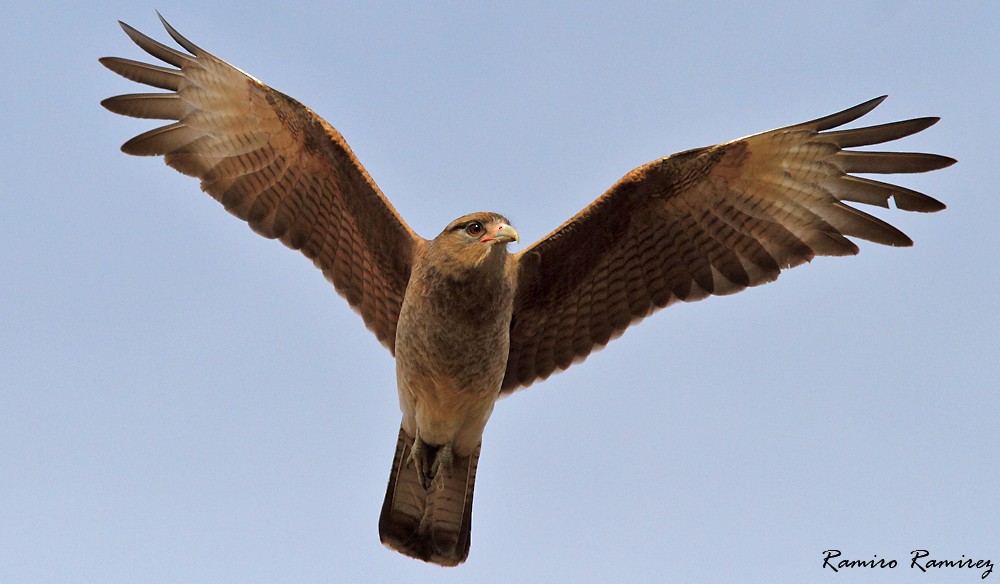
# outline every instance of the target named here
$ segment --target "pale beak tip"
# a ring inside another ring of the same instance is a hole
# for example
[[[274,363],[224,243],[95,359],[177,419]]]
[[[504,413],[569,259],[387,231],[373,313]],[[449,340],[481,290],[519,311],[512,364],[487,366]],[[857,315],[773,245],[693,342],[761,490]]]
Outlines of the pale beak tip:
[[[497,226],[493,232],[486,235],[480,240],[483,242],[493,242],[505,244],[507,243],[519,241],[519,237],[515,229],[508,224],[502,223]]]
[[[507,224],[501,224],[497,230],[496,239],[502,243],[517,242],[519,241],[519,236],[514,228]]]

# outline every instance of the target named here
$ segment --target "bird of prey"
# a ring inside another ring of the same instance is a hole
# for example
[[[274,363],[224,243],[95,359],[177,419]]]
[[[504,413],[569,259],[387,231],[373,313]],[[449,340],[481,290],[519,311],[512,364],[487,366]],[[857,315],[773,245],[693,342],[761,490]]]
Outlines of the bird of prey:
[[[379,524],[381,542],[403,554],[442,565],[460,565],[469,553],[474,483],[483,431],[498,398],[577,363],[637,322],[671,303],[727,294],[775,280],[781,271],[822,255],[851,255],[859,252],[851,237],[894,246],[909,246],[913,242],[898,229],[846,203],[858,203],[923,212],[943,210],[943,204],[927,195],[853,173],[915,173],[944,168],[956,160],[934,154],[846,150],[891,141],[922,131],[938,120],[928,117],[852,129],[835,129],[874,110],[884,96],[815,120],[661,158],[630,171],[582,211],[525,250],[511,254],[506,245],[519,237],[504,215],[479,211],[453,220],[431,241],[417,235],[393,208],[338,132],[310,109],[189,42],[160,17],[168,33],[185,51],[173,49],[121,23],[130,40],[168,67],[109,56],[99,62],[127,79],[167,91],[114,96],[101,103],[114,114],[174,121],[134,137],[121,146],[125,154],[163,156],[167,166],[200,179],[201,188],[260,235],[277,239],[311,259],[395,358],[402,421]]]

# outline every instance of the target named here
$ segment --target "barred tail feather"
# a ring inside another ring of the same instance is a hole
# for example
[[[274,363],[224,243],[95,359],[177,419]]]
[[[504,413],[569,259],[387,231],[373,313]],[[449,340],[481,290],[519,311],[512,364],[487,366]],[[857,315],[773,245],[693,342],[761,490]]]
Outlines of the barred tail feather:
[[[380,539],[384,545],[408,556],[444,566],[454,566],[466,561],[470,548],[473,493],[480,448],[476,448],[470,456],[456,456],[453,463],[451,475],[434,481],[425,489],[409,459],[413,439],[401,428],[379,524]]]

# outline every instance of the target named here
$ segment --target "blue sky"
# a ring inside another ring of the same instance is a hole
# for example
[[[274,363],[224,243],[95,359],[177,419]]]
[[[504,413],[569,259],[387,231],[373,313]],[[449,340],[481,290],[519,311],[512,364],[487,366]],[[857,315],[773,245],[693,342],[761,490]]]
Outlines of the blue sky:
[[[911,549],[928,549],[935,557],[1000,560],[998,390],[997,136],[1000,9],[965,3],[917,7],[909,2],[648,4],[506,3],[502,6],[295,3],[177,2],[155,5],[130,2],[24,6],[1,38],[5,179],[0,190],[0,578],[5,582],[289,582],[436,581],[973,582],[978,570],[922,574],[908,568]],[[253,233],[161,160],[125,157],[117,147],[154,124],[115,116],[97,106],[103,97],[140,90],[97,64],[98,56],[146,57],[117,27],[118,18],[163,41],[155,7],[192,41],[311,107],[338,128],[407,222],[427,238],[467,211],[492,210],[508,215],[526,243],[536,240],[587,204],[630,169],[660,156],[818,117],[885,93],[890,99],[865,119],[875,123],[938,114],[943,121],[897,148],[953,155],[958,166],[898,181],[947,202],[949,210],[933,215],[878,210],[917,242],[907,250],[862,243],[857,258],[821,258],[760,289],[663,310],[583,363],[498,403],[485,436],[477,483],[472,552],[465,566],[447,571],[388,552],[378,543],[377,522],[399,424],[393,361],[307,259]],[[849,557],[898,559],[896,570],[839,574],[821,569],[822,551],[834,547]]]

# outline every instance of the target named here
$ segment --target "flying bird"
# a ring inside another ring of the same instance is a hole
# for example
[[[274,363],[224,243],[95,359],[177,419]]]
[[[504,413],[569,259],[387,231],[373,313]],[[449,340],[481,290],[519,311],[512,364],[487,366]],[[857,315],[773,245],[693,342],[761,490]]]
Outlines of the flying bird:
[[[118,75],[166,91],[108,97],[101,104],[115,114],[174,121],[134,137],[121,146],[126,154],[163,157],[167,165],[200,180],[200,187],[259,234],[278,240],[310,258],[395,358],[402,421],[379,524],[381,542],[403,554],[449,567],[464,562],[469,552],[474,484],[483,431],[497,399],[577,363],[637,322],[671,303],[728,294],[775,280],[782,271],[820,256],[856,255],[855,238],[893,246],[909,246],[913,242],[897,228],[846,203],[859,203],[927,213],[944,209],[944,204],[919,192],[853,174],[925,172],[949,166],[956,160],[935,154],[846,150],[891,141],[922,131],[939,119],[927,117],[852,129],[836,129],[872,111],[885,96],[815,120],[661,158],[630,171],[586,208],[538,241],[516,254],[506,248],[520,236],[502,214],[480,211],[454,219],[432,240],[418,236],[394,209],[337,131],[310,109],[188,41],[160,17],[165,29],[184,51],[171,48],[120,22],[127,36],[164,66],[109,56],[99,61]]]

